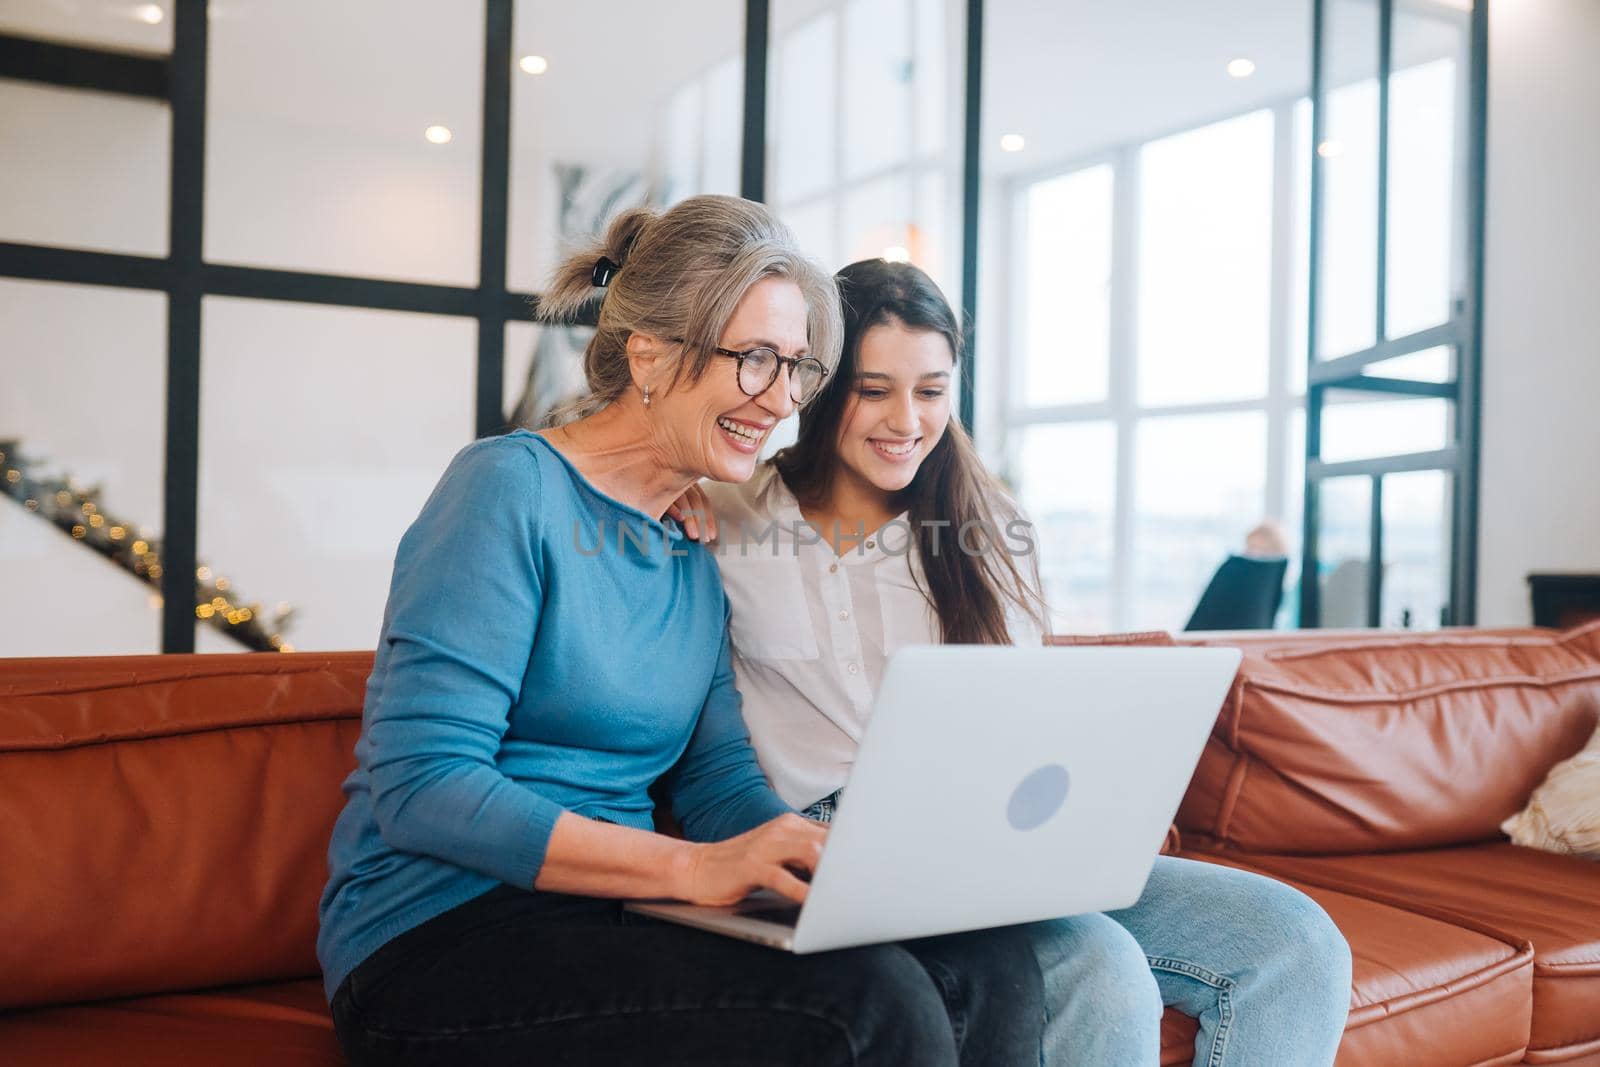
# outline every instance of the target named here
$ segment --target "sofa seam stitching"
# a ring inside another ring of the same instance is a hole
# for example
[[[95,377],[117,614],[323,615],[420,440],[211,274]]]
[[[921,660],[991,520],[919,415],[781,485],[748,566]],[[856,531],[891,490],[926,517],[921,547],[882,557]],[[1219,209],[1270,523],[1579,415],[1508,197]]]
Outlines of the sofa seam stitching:
[[[1407,690],[1363,691],[1340,690],[1246,677],[1241,686],[1284,695],[1306,697],[1341,704],[1378,704],[1391,705],[1397,701],[1410,701],[1462,691],[1522,688],[1548,689],[1587,682],[1600,682],[1600,667],[1545,676],[1531,675],[1508,675],[1490,678],[1466,678]]]
[[[8,698],[43,698],[103,692],[108,690],[137,688],[218,679],[267,679],[292,675],[326,672],[339,669],[340,665],[318,657],[301,660],[298,655],[291,658],[273,652],[274,661],[282,664],[282,670],[233,670],[222,664],[217,669],[186,671],[150,677],[128,676],[91,685],[82,685],[70,688],[34,688],[22,689],[0,688],[0,696]],[[337,657],[371,657],[370,653],[331,653]],[[367,674],[371,674],[371,666],[369,662],[363,668]]]
[[[291,718],[259,718],[243,721],[205,725],[157,733],[127,734],[96,738],[53,741],[37,745],[21,745],[11,744],[0,746],[0,756],[55,752],[84,748],[106,747],[119,744],[161,740],[268,727],[329,723],[360,722],[360,710],[343,709],[328,715],[304,715]]]
[[[1452,980],[1450,992],[1439,985],[1379,1001],[1362,1007],[1380,1007],[1406,997],[1415,997],[1415,1002],[1397,1011],[1388,1012],[1349,1027],[1356,1029],[1445,1000],[1459,992],[1486,987],[1493,980],[1527,966],[1531,975],[1535,949],[1527,939],[1511,940],[1514,936],[1484,923],[1483,930],[1465,924],[1477,922],[1466,915],[1455,921],[1446,917],[1453,914],[1449,909],[1439,909],[1442,915],[1431,915],[1394,899],[1337,884],[1328,884],[1315,878],[1275,871],[1269,863],[1258,863],[1253,856],[1244,862],[1264,873],[1376,903],[1412,915],[1445,923],[1505,945],[1512,953],[1506,959],[1493,962]]]

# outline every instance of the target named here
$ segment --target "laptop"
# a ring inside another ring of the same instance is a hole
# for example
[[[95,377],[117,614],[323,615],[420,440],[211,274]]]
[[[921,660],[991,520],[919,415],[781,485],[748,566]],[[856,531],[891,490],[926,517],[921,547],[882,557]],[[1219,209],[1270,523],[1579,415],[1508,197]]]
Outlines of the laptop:
[[[803,906],[767,891],[727,908],[656,901],[629,902],[630,911],[802,954],[1117,909],[1137,902],[1242,656],[1229,648],[916,646],[900,649],[891,659]]]

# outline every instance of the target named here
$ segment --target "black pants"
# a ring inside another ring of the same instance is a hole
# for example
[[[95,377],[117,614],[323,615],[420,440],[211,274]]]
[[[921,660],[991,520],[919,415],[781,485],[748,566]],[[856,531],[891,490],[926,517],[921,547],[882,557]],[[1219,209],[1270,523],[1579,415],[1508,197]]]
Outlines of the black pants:
[[[677,1065],[1025,1065],[1037,1066],[1044,1009],[1038,967],[1029,941],[1016,930],[1000,929],[800,956],[625,913],[618,902],[499,887],[400,936],[366,959],[338,988],[331,1007],[339,1039],[352,1064]]]

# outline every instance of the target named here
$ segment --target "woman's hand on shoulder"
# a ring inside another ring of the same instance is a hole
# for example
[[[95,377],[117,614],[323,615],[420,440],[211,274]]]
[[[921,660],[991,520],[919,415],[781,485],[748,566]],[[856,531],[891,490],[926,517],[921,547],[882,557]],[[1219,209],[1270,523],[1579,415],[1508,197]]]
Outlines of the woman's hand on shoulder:
[[[827,825],[793,814],[782,815],[736,837],[721,842],[691,845],[678,896],[693,904],[729,906],[762,889],[770,889],[795,902],[803,902],[827,835]]]
[[[682,525],[686,537],[692,540],[705,542],[715,540],[718,533],[717,523],[708,498],[700,484],[696,483],[690,486],[667,510],[666,514],[676,520]]]

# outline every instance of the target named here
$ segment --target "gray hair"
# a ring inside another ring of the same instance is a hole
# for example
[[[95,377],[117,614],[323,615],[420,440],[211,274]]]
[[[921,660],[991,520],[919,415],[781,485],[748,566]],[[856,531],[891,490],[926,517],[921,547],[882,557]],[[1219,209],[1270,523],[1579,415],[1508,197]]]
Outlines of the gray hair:
[[[799,288],[807,306],[808,352],[832,371],[839,359],[843,329],[838,292],[832,275],[801,253],[790,230],[762,204],[730,196],[704,195],[685,199],[664,212],[639,207],[622,213],[611,223],[603,237],[578,248],[558,267],[539,303],[539,318],[552,322],[571,321],[595,293],[593,276],[596,263],[604,256],[619,267],[604,292],[596,331],[585,349],[583,360],[589,395],[551,415],[552,425],[592,414],[621,398],[633,382],[625,348],[630,334],[641,333],[668,341],[682,339],[671,367],[673,386],[685,376],[696,382],[705,371],[739,302],[754,285],[768,277],[790,278]]]

